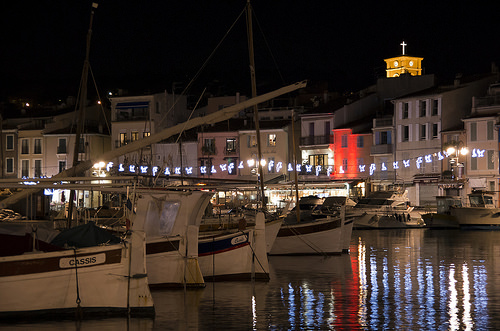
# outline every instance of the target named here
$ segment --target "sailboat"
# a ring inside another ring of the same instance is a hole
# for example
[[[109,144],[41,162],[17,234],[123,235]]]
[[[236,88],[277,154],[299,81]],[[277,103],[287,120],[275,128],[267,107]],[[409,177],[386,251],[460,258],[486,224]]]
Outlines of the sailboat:
[[[33,244],[30,249],[0,257],[0,292],[2,296],[0,303],[0,319],[16,319],[24,317],[34,318],[38,317],[45,318],[67,316],[81,318],[90,316],[129,315],[141,315],[154,316],[154,306],[146,275],[145,237],[141,218],[131,217],[131,234],[127,239],[113,243],[83,247],[59,247],[40,240],[36,236],[37,224],[30,224],[31,232],[22,231],[21,235],[3,233],[3,238],[9,238],[9,242],[3,240],[2,244],[13,242],[19,243],[26,239],[31,239]],[[87,37],[87,50],[82,81],[82,87],[88,73],[88,59],[90,38],[93,15],[97,4],[93,3],[92,7],[89,31]],[[85,103],[85,93],[82,93],[81,102]]]
[[[322,204],[323,200],[316,197],[305,197],[299,200],[298,195],[298,183],[297,172],[295,168],[295,188],[296,204],[295,209],[285,216],[284,221],[277,235],[277,237],[269,255],[320,255],[341,254],[343,250],[345,243],[342,238],[348,235],[350,241],[350,232],[348,226],[345,222],[345,205],[340,208],[340,213],[336,214],[328,214],[321,218],[314,218],[312,215],[314,209]],[[304,208],[301,210],[301,201]],[[294,123],[294,119],[292,115],[292,123]]]

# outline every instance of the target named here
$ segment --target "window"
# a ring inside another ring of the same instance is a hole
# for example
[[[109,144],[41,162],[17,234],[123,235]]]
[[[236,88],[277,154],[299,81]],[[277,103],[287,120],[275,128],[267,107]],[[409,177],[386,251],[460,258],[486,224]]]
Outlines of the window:
[[[6,172],[7,174],[11,174],[14,173],[14,158],[6,158]]]
[[[251,148],[252,147],[256,147],[257,145],[257,140],[255,135],[250,135],[248,136],[247,137],[247,147]]]
[[[359,148],[363,148],[364,146],[364,137],[362,136],[358,136],[357,139],[357,147]]]
[[[6,138],[6,149],[7,151],[14,150],[14,135],[7,135]]]
[[[309,164],[314,166],[319,165],[323,166],[326,165],[327,159],[327,154],[316,154],[314,155],[309,155]]]
[[[27,139],[22,139],[21,142],[21,154],[29,154],[29,140]]]
[[[471,170],[477,170],[477,158],[475,157],[471,157]]]
[[[391,137],[391,131],[381,131],[375,133],[375,145],[383,145],[392,144]]]
[[[131,134],[131,139],[132,143],[133,141],[137,141],[139,138],[139,132],[137,131],[132,131]]]
[[[347,148],[348,146],[348,136],[345,134],[341,136],[341,147],[343,148]]]
[[[64,172],[62,171],[66,170],[66,161],[59,161],[59,173]]]
[[[496,181],[489,181],[489,190],[493,192],[496,191],[495,182]]]
[[[151,134],[150,132],[143,132],[143,138],[149,137]]]
[[[120,133],[120,146],[126,145],[128,143],[127,138],[127,133]]]
[[[494,125],[493,121],[488,121],[487,124],[487,140],[493,140],[494,138],[493,129]]]
[[[330,135],[331,133],[330,121],[326,121],[325,124],[325,130],[324,135]]]
[[[203,144],[202,149],[203,153],[208,154],[215,154],[215,138],[205,138]]]
[[[21,163],[21,177],[29,177],[29,160],[22,160]]]
[[[438,123],[433,123],[432,126],[432,137],[433,139],[437,139],[438,137],[439,131],[438,127]]]
[[[268,146],[272,146],[272,147],[276,146],[276,134],[268,134],[267,136]]]
[[[491,170],[494,169],[494,160],[495,162],[494,155],[494,150],[488,150],[487,153],[487,169]]]
[[[34,154],[42,154],[42,139],[38,138],[35,138],[34,143]]]
[[[158,115],[160,112],[160,106],[159,102],[156,102],[155,105],[155,111]]]
[[[59,138],[58,140],[58,144],[57,153],[60,154],[66,154],[66,138]]]
[[[42,164],[42,160],[35,160],[34,175],[34,177],[41,177],[42,171],[41,173]]]
[[[364,159],[362,158],[358,158],[357,161],[357,166],[356,170],[359,171],[360,166],[364,165]]]
[[[426,117],[427,113],[426,115],[427,109],[427,104],[425,100],[421,100],[423,101],[420,101],[420,117]]]
[[[226,151],[229,152],[236,152],[237,148],[236,147],[236,138],[227,138],[226,141]]]
[[[470,140],[473,141],[477,141],[477,123],[473,122],[475,123],[470,123]]]
[[[406,125],[402,127],[402,141],[406,142],[409,141],[409,126]]]
[[[421,124],[420,127],[420,140],[426,140],[427,138],[427,124]]]
[[[432,101],[432,107],[431,116],[437,116],[439,114],[438,111],[438,105],[439,103],[437,99],[433,100]]]
[[[403,109],[402,118],[405,119],[409,118],[409,104],[408,102],[404,102],[403,105]]]
[[[348,161],[347,159],[343,159],[342,162],[342,168],[344,172],[349,172],[347,171],[348,169],[347,170],[348,166]]]
[[[315,129],[314,131],[315,127],[314,122],[310,122],[309,125],[309,136],[311,136],[311,137],[315,135]]]

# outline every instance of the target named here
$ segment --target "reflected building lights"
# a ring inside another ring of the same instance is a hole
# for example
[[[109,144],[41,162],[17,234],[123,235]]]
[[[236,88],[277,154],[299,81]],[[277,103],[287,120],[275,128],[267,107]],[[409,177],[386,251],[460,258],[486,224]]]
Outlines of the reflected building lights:
[[[473,270],[474,288],[474,301],[475,311],[474,311],[477,321],[475,325],[476,329],[487,329],[489,325],[489,321],[490,317],[488,313],[488,294],[486,289],[487,281],[487,271],[485,265],[481,265],[477,266],[474,266]]]
[[[383,272],[382,278],[383,290],[383,310],[384,322],[383,329],[385,330],[389,328],[389,323],[391,319],[390,305],[389,300],[389,291],[390,293],[389,282],[388,261],[387,257],[384,257],[383,260],[382,272]]]
[[[252,295],[252,318],[253,324],[252,322],[253,328],[253,330],[257,330],[257,321],[256,304],[256,299],[254,295]]]
[[[426,299],[427,303],[426,306],[427,314],[426,312],[427,326],[431,327],[437,323],[436,318],[436,312],[434,308],[435,302],[435,295],[436,295],[434,287],[434,277],[433,266],[431,261],[426,261],[426,289],[427,287],[426,294]]]
[[[455,272],[455,266],[450,264],[449,275],[448,279],[449,281],[449,289],[450,295],[448,307],[449,321],[449,330],[459,330],[458,307],[457,308],[458,302],[458,295],[456,287]]]
[[[405,301],[406,303],[405,308],[406,324],[409,325],[413,325],[413,314],[412,293],[412,284],[411,269],[411,265],[409,261],[405,266],[405,274],[404,278],[405,286]]]
[[[360,321],[361,325],[367,325],[367,285],[366,264],[365,260],[366,256],[366,246],[362,243],[361,238],[359,238],[358,251],[358,257],[359,279],[359,305],[358,314]]]
[[[470,286],[468,270],[467,264],[464,263],[462,267],[462,276],[463,308],[463,313],[462,322],[465,326],[465,330],[473,330],[473,325],[471,315],[471,305]]]
[[[288,289],[289,317],[290,326],[293,328],[295,328],[295,319],[296,321],[295,314],[296,307],[295,304],[295,295],[294,290],[291,284],[288,284]]]
[[[394,296],[397,298],[401,298],[401,283],[400,276],[401,278],[400,271],[400,261],[396,259],[394,266]],[[401,321],[402,323],[402,321],[401,300],[397,299],[395,303],[395,308],[394,315],[395,319],[396,329],[401,329],[402,327]]]
[[[371,310],[370,319],[375,321],[379,320],[378,303],[379,305],[378,299],[379,291],[377,277],[377,256],[370,256],[370,293],[370,304]]]

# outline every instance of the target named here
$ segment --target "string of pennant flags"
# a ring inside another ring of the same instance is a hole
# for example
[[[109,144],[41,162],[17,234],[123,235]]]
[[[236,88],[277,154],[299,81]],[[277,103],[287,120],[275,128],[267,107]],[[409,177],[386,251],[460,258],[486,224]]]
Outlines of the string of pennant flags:
[[[126,165],[122,163],[116,165],[112,162],[106,163],[106,171],[110,172],[115,170],[119,173],[138,174],[150,174],[154,176],[161,175],[169,176],[172,175],[193,175],[194,169],[192,166],[184,167],[184,172],[182,167],[167,167],[163,168],[158,166],[140,165],[132,164]],[[325,172],[329,176],[335,171],[332,165],[328,166],[301,164],[296,164],[295,166],[291,163],[285,164],[282,162],[275,162],[271,160],[266,165],[269,171],[278,173],[283,170],[285,166],[288,172],[296,171],[309,173],[318,176]],[[244,161],[227,163],[218,165],[204,166],[199,166],[199,173],[203,175],[210,174],[215,174],[225,172],[229,174],[235,174],[237,169],[254,168],[254,160],[249,160],[246,167]],[[424,155],[415,158],[392,162],[392,169],[410,168],[412,159],[415,163],[415,165],[419,170],[424,163],[433,163],[433,157],[437,157],[439,161],[451,156],[445,151],[436,153]],[[389,171],[390,163],[381,162],[378,168],[376,163],[358,165],[358,173],[364,173],[368,172],[371,177],[377,170],[384,171]],[[484,157],[485,149],[472,149],[471,158],[480,158]],[[340,165],[338,173],[346,173],[347,169]]]

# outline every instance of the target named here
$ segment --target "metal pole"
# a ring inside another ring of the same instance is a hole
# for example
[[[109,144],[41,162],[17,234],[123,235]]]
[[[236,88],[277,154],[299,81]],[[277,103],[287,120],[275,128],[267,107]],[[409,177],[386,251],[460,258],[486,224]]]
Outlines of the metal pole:
[[[248,42],[250,65],[252,96],[253,98],[257,96],[256,85],[255,69],[254,54],[253,42],[252,21],[252,12],[251,7],[250,0],[247,0],[247,26]],[[260,133],[258,113],[258,107],[256,103],[253,107],[255,126],[256,131],[257,147],[258,166],[260,182],[261,202],[262,210],[266,210],[267,206],[266,206],[264,190],[264,179],[262,166],[261,161],[262,158]]]

